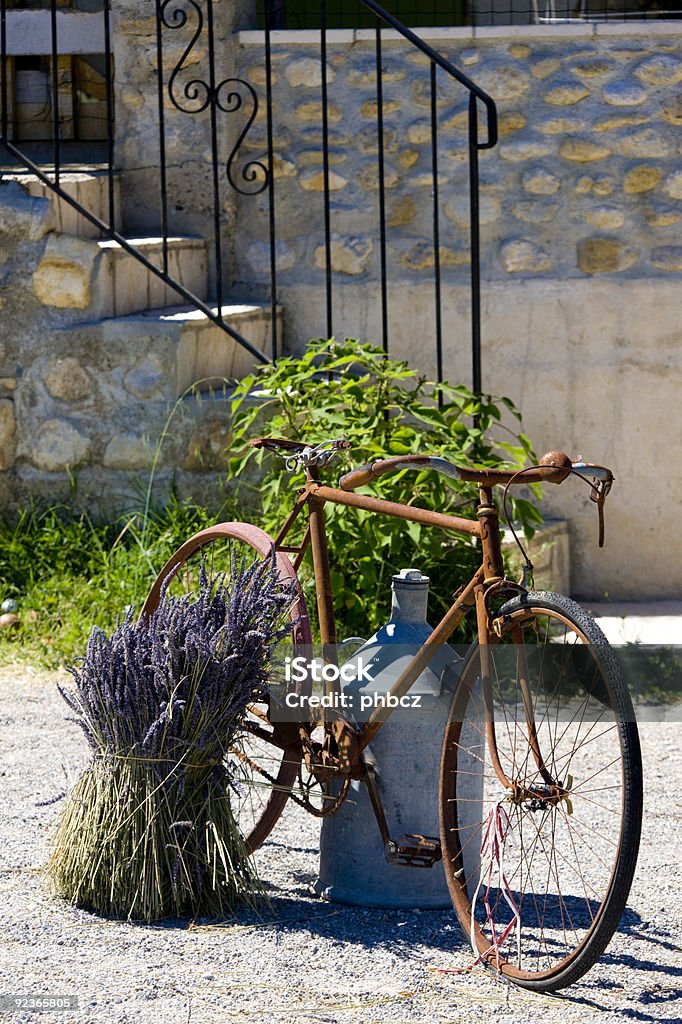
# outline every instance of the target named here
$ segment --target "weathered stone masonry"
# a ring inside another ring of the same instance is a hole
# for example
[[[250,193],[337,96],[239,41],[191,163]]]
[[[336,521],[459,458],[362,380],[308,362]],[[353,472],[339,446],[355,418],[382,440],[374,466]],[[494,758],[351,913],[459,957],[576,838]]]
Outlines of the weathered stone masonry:
[[[522,277],[568,280],[604,273],[621,273],[633,278],[665,277],[682,270],[680,229],[682,189],[682,33],[677,25],[586,25],[512,29],[446,30],[429,42],[496,99],[500,117],[500,144],[481,156],[484,281],[513,280]],[[376,194],[377,186],[376,87],[372,33],[330,33],[328,65],[332,215],[334,267],[343,276],[369,279],[378,273]],[[277,196],[281,211],[279,265],[281,285],[322,282],[322,241],[309,230],[315,194],[323,190],[319,92],[321,77],[313,33],[290,33],[274,50]],[[431,151],[428,80],[423,56],[396,39],[384,43],[383,85],[390,270],[392,280],[427,281],[433,268],[430,225]],[[466,281],[468,273],[466,167],[466,93],[439,72],[440,185],[442,198],[442,263],[451,282]],[[265,226],[243,202],[237,242],[245,281],[263,277]],[[262,84],[261,36],[242,32],[238,70],[256,85]],[[245,140],[250,152],[263,151],[263,125]],[[296,45],[295,35],[313,37]],[[289,338],[293,346],[305,339]]]

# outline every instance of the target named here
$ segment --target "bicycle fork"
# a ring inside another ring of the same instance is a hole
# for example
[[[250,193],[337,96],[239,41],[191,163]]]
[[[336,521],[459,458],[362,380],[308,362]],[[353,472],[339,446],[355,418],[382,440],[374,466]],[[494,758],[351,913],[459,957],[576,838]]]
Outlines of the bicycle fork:
[[[483,557],[484,579],[474,590],[479,644],[480,674],[485,720],[486,741],[492,766],[511,803],[519,805],[525,802],[535,802],[540,806],[555,805],[566,799],[569,814],[572,810],[569,797],[570,779],[565,787],[556,781],[546,767],[542,753],[536,723],[522,622],[513,623],[511,635],[514,645],[516,681],[523,705],[528,744],[533,758],[544,785],[526,786],[507,776],[500,761],[496,733],[493,700],[492,661],[489,648],[501,638],[491,620],[488,604],[490,588],[505,582],[499,530],[499,514],[492,497],[492,489],[481,486],[480,491],[480,502],[477,513],[479,519]]]

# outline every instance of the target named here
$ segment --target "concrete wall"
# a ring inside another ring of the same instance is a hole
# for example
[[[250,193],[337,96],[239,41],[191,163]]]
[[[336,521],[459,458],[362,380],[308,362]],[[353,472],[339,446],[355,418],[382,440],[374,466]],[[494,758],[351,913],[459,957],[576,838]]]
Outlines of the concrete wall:
[[[574,591],[592,597],[676,596],[682,591],[682,564],[675,552],[682,476],[672,445],[682,434],[682,334],[677,307],[682,267],[682,30],[677,22],[433,30],[428,41],[494,96],[500,111],[499,147],[481,157],[484,388],[514,398],[538,452],[557,447],[612,466],[618,480],[606,507],[607,547],[598,552],[596,509],[578,480],[546,493],[547,510],[572,522]],[[391,351],[432,374],[435,370],[431,174],[427,80],[421,57],[396,40],[384,45],[384,75]],[[367,32],[329,34],[329,82],[335,332],[377,342],[380,336],[375,90],[372,36]],[[320,89],[314,32],[281,35],[274,52],[276,117],[279,296],[286,312],[288,346],[295,350],[324,329],[324,265],[321,248],[321,137],[315,111]],[[464,96],[439,80],[441,257],[443,262],[445,372],[448,379],[470,381]],[[265,223],[239,207],[238,266],[245,281],[265,280]],[[260,35],[242,32],[238,67],[255,81],[260,73]],[[248,142],[256,153],[262,142],[255,134]]]

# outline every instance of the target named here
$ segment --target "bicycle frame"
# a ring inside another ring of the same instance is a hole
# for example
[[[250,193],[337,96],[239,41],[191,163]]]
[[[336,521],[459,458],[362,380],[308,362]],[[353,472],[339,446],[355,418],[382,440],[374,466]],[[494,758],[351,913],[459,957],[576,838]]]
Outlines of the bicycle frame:
[[[276,549],[295,555],[293,567],[297,570],[309,547],[312,551],[322,648],[325,658],[333,658],[336,638],[324,508],[326,503],[338,504],[440,528],[481,539],[482,564],[469,582],[460,589],[453,603],[420,649],[412,658],[388,692],[396,701],[387,700],[384,705],[376,708],[357,732],[357,754],[365,750],[392,713],[392,709],[409,690],[442,645],[446,643],[461,620],[472,607],[476,608],[479,646],[481,653],[481,678],[484,694],[490,692],[485,647],[498,639],[490,630],[485,596],[493,585],[505,583],[499,528],[498,510],[493,500],[491,487],[479,486],[477,521],[349,492],[322,484],[314,467],[306,469],[306,484],[275,540]],[[539,768],[549,786],[553,782],[545,770],[537,740],[530,695],[525,684],[527,673],[522,673],[522,688],[528,723],[530,743]],[[486,713],[486,735],[493,763],[500,780],[506,789],[513,788],[513,782],[507,778],[498,759],[493,714]],[[309,524],[300,545],[285,545],[286,537],[306,505],[309,509]],[[328,694],[338,693],[338,678],[326,683]],[[519,584],[512,584],[519,591],[523,589]],[[486,696],[486,707],[491,703]]]

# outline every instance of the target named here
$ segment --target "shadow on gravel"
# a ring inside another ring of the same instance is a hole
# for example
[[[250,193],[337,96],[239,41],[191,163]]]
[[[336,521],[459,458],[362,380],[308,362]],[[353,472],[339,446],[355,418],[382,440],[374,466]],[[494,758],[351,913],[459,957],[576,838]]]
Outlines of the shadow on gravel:
[[[370,950],[379,947],[389,950],[396,956],[414,957],[415,946],[427,946],[431,949],[451,952],[456,948],[468,949],[453,910],[409,910],[367,909],[326,902],[312,897],[304,891],[289,898],[272,894],[269,899],[269,906],[260,913],[246,912],[239,915],[239,926],[246,927],[250,924],[257,928],[274,928],[283,936],[300,930],[315,936],[353,944]]]
[[[666,1003],[679,1000],[682,995],[681,989],[666,989],[659,985],[655,985],[649,990],[630,994],[630,998],[641,1005]],[[662,1019],[680,1020],[679,1016],[661,1019],[660,1013],[653,1014],[631,1005],[618,1007],[618,1020],[627,1020],[660,1023]],[[612,1003],[603,1003],[597,1000],[560,993],[557,997],[561,1001],[577,1006],[585,1006],[595,1010],[613,1013],[614,1007]]]

